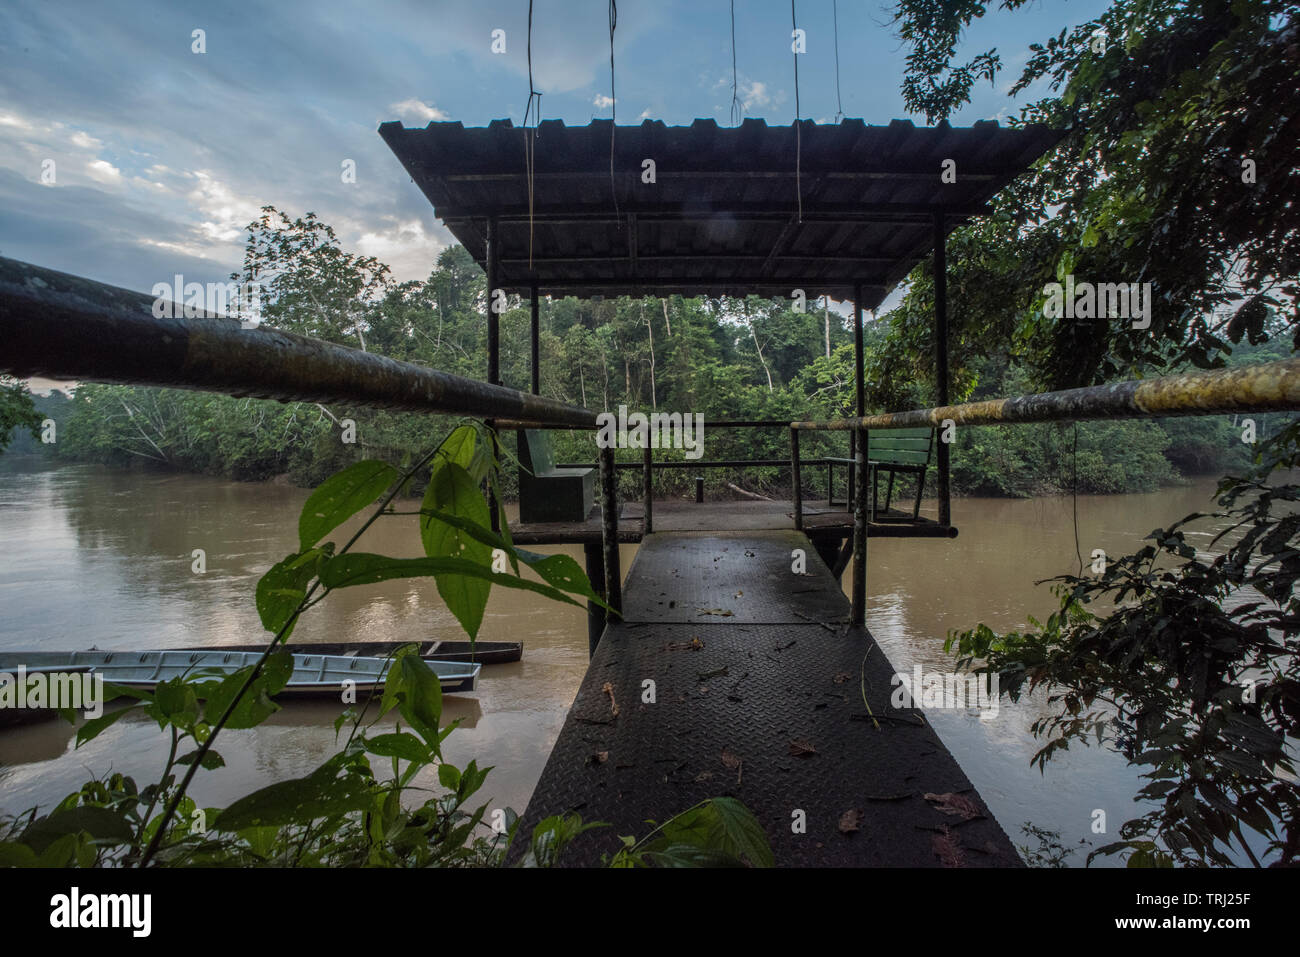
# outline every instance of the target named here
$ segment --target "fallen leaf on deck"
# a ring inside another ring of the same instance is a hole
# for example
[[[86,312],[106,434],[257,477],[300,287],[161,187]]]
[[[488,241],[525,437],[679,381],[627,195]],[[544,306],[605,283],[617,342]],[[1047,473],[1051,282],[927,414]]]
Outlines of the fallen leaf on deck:
[[[852,675],[847,672],[839,672],[833,678],[833,682],[837,684],[843,683],[851,679]]]
[[[611,712],[614,717],[617,717],[619,713],[619,708],[616,702],[612,685],[610,682],[605,682],[602,688],[602,693],[608,695],[610,700]]]
[[[729,769],[737,771],[737,785],[741,784],[741,779],[743,772],[743,760],[737,755],[724,748],[720,755],[721,762]]]
[[[971,799],[958,794],[950,793],[936,794],[927,792],[924,796],[925,800],[932,802],[937,810],[945,814],[959,816],[964,820],[969,820],[980,818],[984,816],[978,805]]]
[[[859,831],[862,818],[862,812],[857,809],[849,809],[841,815],[838,826],[841,833],[846,834],[854,833]]]
[[[728,617],[733,616],[733,612],[730,610],[719,608],[713,609],[698,609],[698,615]]]
[[[944,867],[954,868],[965,867],[965,862],[957,838],[945,827],[941,833],[932,835],[932,848]]]
[[[808,757],[818,753],[815,747],[812,743],[802,739],[795,739],[790,742],[789,747],[789,752],[792,756],[803,757]]]

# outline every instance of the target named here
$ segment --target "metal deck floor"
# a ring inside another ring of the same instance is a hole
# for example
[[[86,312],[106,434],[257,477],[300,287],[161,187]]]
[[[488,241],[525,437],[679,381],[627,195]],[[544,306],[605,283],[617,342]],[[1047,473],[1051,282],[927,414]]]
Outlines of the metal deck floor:
[[[538,821],[574,809],[586,820],[612,824],[576,838],[563,859],[568,866],[597,866],[621,846],[620,835],[645,836],[653,826],[711,796],[730,795],[744,802],[764,826],[779,866],[1020,866],[1019,856],[951,755],[918,711],[890,707],[892,667],[866,630],[848,628],[849,604],[806,538],[793,531],[658,533],[646,539],[623,586],[628,619],[607,628],[525,813],[511,857],[517,861]],[[806,548],[808,576],[792,576],[790,551]],[[655,703],[642,702],[646,679],[655,682]],[[791,828],[799,810],[805,813],[806,834]],[[698,612],[732,610],[730,617]]]

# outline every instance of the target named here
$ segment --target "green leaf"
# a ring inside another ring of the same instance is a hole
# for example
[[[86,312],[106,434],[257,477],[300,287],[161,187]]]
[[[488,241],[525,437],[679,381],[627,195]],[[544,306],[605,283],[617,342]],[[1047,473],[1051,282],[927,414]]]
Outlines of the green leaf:
[[[130,843],[135,835],[131,826],[121,814],[107,808],[92,806],[82,806],[54,812],[46,817],[39,818],[26,828],[20,837],[20,841],[38,854],[42,853],[56,840],[66,835],[75,835],[84,831],[96,839],[121,843]]]
[[[392,466],[378,460],[366,460],[348,467],[333,475],[314,490],[303,507],[299,522],[300,550],[305,552],[332,530],[361,510],[372,504],[388,489],[399,476]]]
[[[327,765],[324,769],[306,777],[273,784],[236,801],[217,816],[214,827],[224,832],[241,832],[250,828],[305,824],[323,817],[331,817],[365,809],[370,805],[373,796],[369,782],[354,774],[337,777],[321,772],[335,770]]]
[[[274,849],[275,843],[280,831],[279,827],[269,826],[265,827],[250,827],[239,832],[238,836],[247,842],[252,853],[260,857],[268,857]]]
[[[316,564],[301,561],[308,555],[293,553],[272,567],[259,580],[256,587],[256,607],[264,628],[273,633],[278,633],[305,597],[308,586],[316,574]],[[320,555],[325,555],[319,550],[312,550]],[[286,641],[291,630],[284,635]]]
[[[445,558],[400,559],[366,553],[346,553],[330,559],[322,568],[321,581],[330,589],[358,585],[371,584],[394,579],[446,575],[468,575],[486,579],[499,586],[531,591],[556,600],[581,607],[580,603],[557,589],[545,584],[506,574],[493,573],[489,567],[461,559]]]
[[[399,709],[402,715],[420,734],[431,748],[437,749],[439,740],[438,731],[442,709],[442,698],[440,680],[430,667],[416,655],[404,655],[393,667],[400,670]]]
[[[400,758],[416,762],[427,762],[429,758],[429,749],[415,736],[405,732],[395,732],[364,739],[365,751],[379,756]]]
[[[75,747],[78,748],[90,741],[128,714],[140,708],[140,704],[135,703],[126,707],[106,713],[97,718],[89,719],[77,729]]]
[[[452,525],[493,549],[499,548],[506,551],[516,569],[521,559],[550,584],[562,591],[580,595],[604,607],[608,608],[602,597],[592,589],[585,573],[577,562],[569,556],[561,554],[549,555],[516,548],[505,535],[497,533],[453,513],[436,509],[430,509],[427,505],[422,508],[422,513],[428,508],[430,516],[446,524]]]
[[[435,467],[424,497],[420,519],[420,534],[425,553],[431,558],[457,558],[491,566],[491,548],[461,526],[444,521],[429,512],[450,513],[481,528],[490,523],[488,507],[476,483],[465,469],[453,462],[443,462]],[[471,639],[477,637],[491,588],[491,581],[463,575],[439,576],[435,581],[440,595],[454,613]]]
[[[445,788],[453,792],[457,792],[461,776],[460,771],[452,765],[447,763],[441,763],[438,768],[438,775],[440,784]]]
[[[225,726],[232,729],[244,729],[254,727],[281,708],[270,697],[284,688],[293,670],[293,655],[281,649],[269,657],[262,672],[235,706]],[[231,704],[249,678],[254,666],[250,665],[235,671],[218,682],[212,682],[203,686],[205,697],[205,717],[214,724]]]
[[[642,857],[660,867],[684,868],[745,868],[745,861],[721,851],[688,844],[672,844],[655,851],[643,851]]]
[[[469,474],[476,486],[486,477],[491,464],[488,454],[478,440],[478,430],[472,425],[462,425],[455,429],[443,442],[439,447],[435,461],[434,470],[438,468],[440,463],[448,463],[457,465]]]
[[[225,761],[219,753],[209,750],[204,755],[200,766],[206,770],[214,770],[225,766]],[[198,757],[198,748],[177,758],[177,765],[187,766],[193,763]]]
[[[733,798],[717,797],[681,813],[664,824],[661,829],[662,836],[645,849],[647,853],[664,853],[668,847],[685,845],[742,859],[757,867],[770,867],[774,865],[774,858],[761,825],[744,804]]]
[[[518,549],[517,554],[529,567],[549,584],[562,591],[580,595],[603,606],[605,602],[592,588],[585,572],[576,560],[569,555],[561,554],[546,555]]]
[[[15,842],[0,842],[0,867],[33,867],[38,866],[38,857],[32,849],[23,844]]]

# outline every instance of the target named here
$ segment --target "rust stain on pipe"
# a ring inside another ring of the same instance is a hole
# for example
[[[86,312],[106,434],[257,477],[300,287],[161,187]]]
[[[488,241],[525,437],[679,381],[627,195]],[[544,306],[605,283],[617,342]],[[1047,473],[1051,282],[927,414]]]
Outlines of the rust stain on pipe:
[[[981,425],[1118,418],[1160,417],[1245,412],[1293,411],[1300,408],[1300,358],[1220,370],[1182,374],[1148,380],[1137,380],[1062,391],[857,418],[791,423],[794,429],[839,431],[861,428],[941,427],[946,419],[961,425]]]

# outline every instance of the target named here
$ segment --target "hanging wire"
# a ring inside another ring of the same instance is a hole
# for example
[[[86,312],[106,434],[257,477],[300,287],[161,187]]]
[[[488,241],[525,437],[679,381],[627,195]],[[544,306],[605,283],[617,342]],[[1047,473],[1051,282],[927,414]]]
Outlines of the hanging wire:
[[[618,205],[614,167],[614,154],[616,119],[615,67],[614,54],[614,39],[617,20],[617,7],[616,0],[609,0],[610,69],[611,87],[611,127],[610,150],[610,171],[611,189],[616,217],[616,221],[621,221]]]
[[[838,43],[838,27],[837,0],[833,0],[834,49],[835,55],[836,88],[837,98],[837,111],[835,117],[835,121],[837,124],[841,122],[844,116],[842,109],[842,102],[840,84],[840,69]]]
[[[531,45],[533,18],[533,0],[529,0],[527,40],[527,56],[529,95],[523,120],[526,170],[529,214],[529,270],[533,269],[534,199],[535,141],[540,120],[540,101],[542,94],[534,88],[531,52]],[[534,124],[531,134],[528,127],[530,115]]]
[[[791,0],[792,30],[792,49],[794,60],[794,80],[796,107],[795,129],[796,133],[796,191],[798,215],[798,222],[802,223],[801,172],[801,113],[799,99],[797,36],[797,27],[795,7],[795,0]]]
[[[731,111],[732,126],[738,125],[743,114],[743,109],[738,97],[737,67],[735,33],[735,12],[734,8],[735,0],[730,0],[731,42],[731,49],[733,65],[733,77]]]

